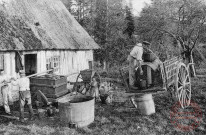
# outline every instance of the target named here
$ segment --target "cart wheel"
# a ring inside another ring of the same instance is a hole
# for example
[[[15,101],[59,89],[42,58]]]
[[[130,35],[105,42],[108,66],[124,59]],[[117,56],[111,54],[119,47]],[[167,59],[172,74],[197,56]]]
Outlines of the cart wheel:
[[[94,78],[95,78],[98,83],[98,88],[101,82],[101,77],[100,76],[97,72],[93,72],[93,73],[90,78],[91,79],[86,81],[82,79],[81,74],[78,75],[76,81],[76,83],[74,83],[73,90],[74,91],[76,91],[80,93],[85,95],[88,91],[89,90],[91,85],[90,86],[93,77]],[[77,83],[82,81],[84,81],[83,83],[79,83],[79,84]]]
[[[72,89],[73,93],[75,91],[81,93],[82,93],[82,92],[86,87],[86,86],[81,84],[81,85],[77,83],[82,81],[82,78],[80,74],[79,73],[76,79],[76,82],[74,83],[73,90]]]
[[[189,106],[190,105],[191,97],[191,82],[188,69],[187,68],[185,64],[183,63],[181,63],[179,64],[178,65],[176,78],[175,87],[176,93],[176,97],[178,100],[182,108],[185,108]]]

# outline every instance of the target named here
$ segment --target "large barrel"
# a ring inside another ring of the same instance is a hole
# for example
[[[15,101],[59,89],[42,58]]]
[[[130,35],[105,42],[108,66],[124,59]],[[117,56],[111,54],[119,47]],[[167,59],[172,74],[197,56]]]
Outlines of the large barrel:
[[[66,100],[58,101],[60,120],[62,121],[70,124],[74,124],[78,127],[83,127],[88,125],[94,121],[94,107],[95,101],[94,103],[94,98],[89,96],[72,96],[72,97],[68,99],[71,101]]]
[[[156,58],[156,57],[153,53],[149,52],[145,53],[143,53],[143,58],[144,62],[153,62]]]
[[[144,115],[150,115],[154,113],[155,113],[155,106],[152,96],[152,94],[144,94],[136,98],[137,107],[140,113]]]

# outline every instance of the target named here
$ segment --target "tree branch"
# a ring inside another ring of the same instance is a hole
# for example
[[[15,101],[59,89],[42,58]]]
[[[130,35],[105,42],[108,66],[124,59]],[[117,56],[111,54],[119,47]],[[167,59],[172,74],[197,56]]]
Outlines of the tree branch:
[[[178,19],[178,27],[177,31],[179,34],[179,29],[181,29],[180,25],[181,26],[180,22],[181,23],[181,13],[180,13],[184,6],[184,4],[182,4],[179,9],[178,12],[178,16],[179,14]],[[185,18],[182,19],[183,21],[184,19]],[[183,17],[184,17],[184,16],[183,15]]]
[[[193,50],[196,44],[198,39],[199,39],[200,34],[200,30],[203,25],[205,22],[205,16],[202,22],[199,27],[196,38],[195,39],[193,43],[193,45],[191,49],[189,50],[192,51]]]
[[[183,50],[185,50],[185,46],[184,42],[180,36],[177,36],[170,32],[166,30],[160,29],[157,28],[157,30],[161,31],[169,35],[173,38],[179,43],[180,43],[181,46]]]

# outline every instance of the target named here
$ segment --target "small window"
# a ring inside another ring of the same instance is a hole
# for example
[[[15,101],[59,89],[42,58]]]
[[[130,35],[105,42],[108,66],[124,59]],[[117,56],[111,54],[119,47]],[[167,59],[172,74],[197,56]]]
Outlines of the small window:
[[[54,72],[55,70],[55,72],[58,71],[59,71],[59,66],[60,68],[59,64],[60,66],[60,56],[57,56],[53,57],[53,68],[55,68]]]
[[[0,54],[0,70],[4,70],[4,55],[2,54]]]
[[[47,58],[46,62],[47,62],[46,66],[48,71],[50,69],[53,68],[54,68],[54,72],[59,71],[60,63],[60,56],[54,56],[50,58]]]

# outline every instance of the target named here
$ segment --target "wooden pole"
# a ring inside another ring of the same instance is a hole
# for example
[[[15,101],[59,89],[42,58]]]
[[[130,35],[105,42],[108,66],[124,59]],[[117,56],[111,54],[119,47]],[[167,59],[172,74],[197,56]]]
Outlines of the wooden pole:
[[[26,77],[30,78],[31,77],[43,74],[50,71],[54,70],[55,69],[51,69],[49,70],[48,70],[38,73],[27,76]],[[65,75],[63,76],[68,76],[66,77],[76,74],[80,73],[78,72],[74,72],[76,73],[67,74],[69,75]]]
[[[51,69],[49,70],[48,70],[38,73],[27,76],[26,77],[30,78],[31,77],[43,74],[53,70],[55,69]]]

